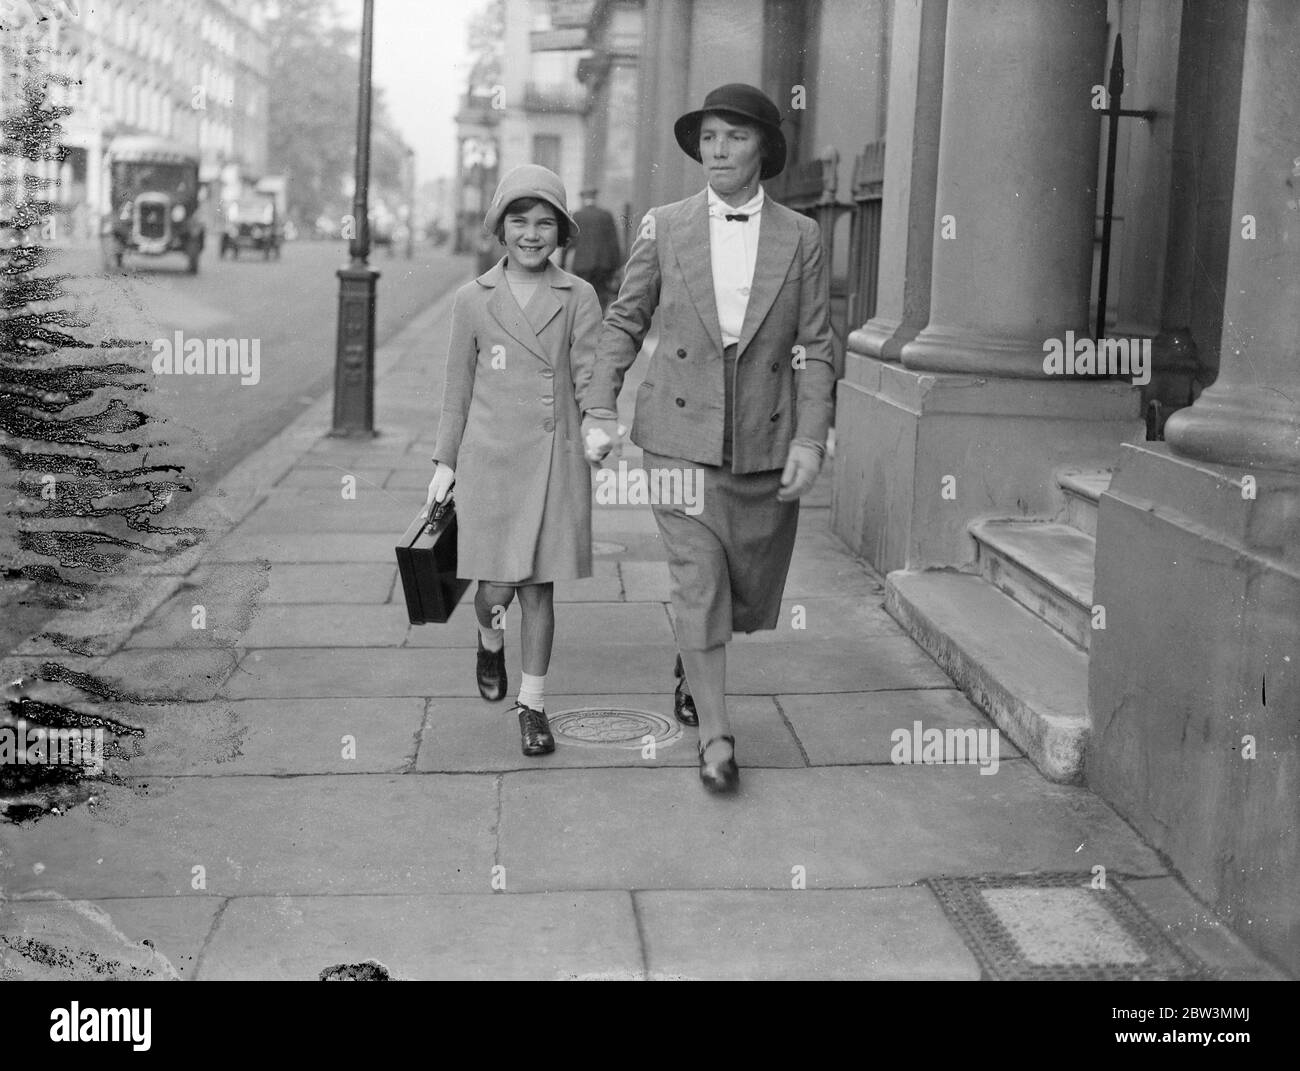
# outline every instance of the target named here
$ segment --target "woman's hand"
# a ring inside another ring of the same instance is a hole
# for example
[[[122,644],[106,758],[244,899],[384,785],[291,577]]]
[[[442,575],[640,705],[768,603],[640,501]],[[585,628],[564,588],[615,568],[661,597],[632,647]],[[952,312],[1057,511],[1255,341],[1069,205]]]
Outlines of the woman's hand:
[[[435,505],[444,501],[455,479],[454,469],[444,463],[436,462],[434,475],[430,482],[425,508],[426,514],[431,513]]]
[[[779,500],[785,502],[796,500],[813,487],[821,466],[822,454],[816,447],[792,441],[788,451],[787,461],[781,479],[781,484],[777,496]]]

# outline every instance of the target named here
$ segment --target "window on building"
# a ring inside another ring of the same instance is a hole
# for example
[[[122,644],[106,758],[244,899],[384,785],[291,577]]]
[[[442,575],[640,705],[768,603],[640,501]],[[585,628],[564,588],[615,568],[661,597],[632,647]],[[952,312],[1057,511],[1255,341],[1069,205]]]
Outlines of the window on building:
[[[554,135],[534,135],[533,142],[532,162],[540,165],[549,169],[557,174],[561,174],[561,137]]]

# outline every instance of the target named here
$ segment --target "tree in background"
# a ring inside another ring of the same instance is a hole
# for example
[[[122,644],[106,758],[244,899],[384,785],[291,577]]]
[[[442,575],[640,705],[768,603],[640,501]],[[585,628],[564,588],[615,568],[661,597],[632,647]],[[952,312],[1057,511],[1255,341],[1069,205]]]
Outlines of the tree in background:
[[[348,192],[355,165],[359,32],[340,24],[333,4],[312,0],[277,0],[271,6],[266,27],[270,56],[268,79],[268,147],[271,169],[288,175],[291,212],[306,229],[322,214],[338,219],[350,209]],[[403,189],[405,145],[388,115],[381,88],[375,86],[372,99],[371,182],[377,193],[399,198]]]

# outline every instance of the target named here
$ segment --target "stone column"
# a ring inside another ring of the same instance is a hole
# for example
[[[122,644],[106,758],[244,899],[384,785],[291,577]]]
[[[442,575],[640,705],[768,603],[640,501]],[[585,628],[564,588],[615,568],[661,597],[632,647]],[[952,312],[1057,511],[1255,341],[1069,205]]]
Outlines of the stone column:
[[[1246,0],[1230,0],[1214,6],[1190,4],[1182,12],[1175,108],[1173,122],[1167,235],[1159,333],[1153,341],[1154,378],[1145,395],[1176,408],[1190,403],[1195,383],[1211,383],[1217,370],[1231,215],[1231,198],[1239,113]]]
[[[897,0],[892,28],[879,263],[883,269],[879,277],[876,314],[864,325],[849,334],[845,372],[851,380],[860,355],[897,361],[899,349],[923,328],[929,320],[931,264],[948,0]]]
[[[1291,0],[1251,0],[1246,9],[1235,176],[1219,379],[1193,404],[1169,417],[1165,441],[1125,445],[1109,489],[1100,497],[1093,601],[1106,609],[1106,628],[1094,632],[1090,655],[1088,783],[1178,868],[1190,888],[1245,939],[1293,971],[1300,971],[1300,849],[1293,834],[1300,822],[1300,745],[1294,719],[1300,704],[1300,660],[1296,659],[1300,586],[1300,167],[1295,117],[1300,108],[1300,7]],[[1242,237],[1242,216],[1253,216],[1255,239]]]
[[[948,12],[929,326],[901,351],[903,365],[919,370],[1017,377],[1042,377],[1043,341],[1069,330],[1088,335],[1100,120],[1089,110],[1093,86],[1100,81],[1105,64],[1106,0],[1058,0],[1049,4],[1010,0],[950,4]]]
[[[1289,0],[1257,0],[1248,8],[1232,218],[1234,231],[1230,250],[1219,377],[1194,405],[1173,415],[1166,428],[1166,438],[1176,454],[1229,466],[1261,467],[1300,472],[1300,144],[1296,135],[1296,110],[1300,103],[1300,66],[1278,41],[1300,49],[1300,7]]]

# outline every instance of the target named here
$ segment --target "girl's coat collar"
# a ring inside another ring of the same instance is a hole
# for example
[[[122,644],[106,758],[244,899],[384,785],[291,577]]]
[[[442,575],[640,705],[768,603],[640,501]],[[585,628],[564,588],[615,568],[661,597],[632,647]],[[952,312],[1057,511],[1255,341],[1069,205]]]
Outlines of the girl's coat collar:
[[[538,336],[564,306],[552,290],[558,289],[565,290],[572,288],[572,278],[548,260],[541,282],[548,284],[546,289],[537,291],[526,312],[520,309],[504,284],[504,264],[507,257],[503,256],[494,266],[477,278],[478,284],[490,290],[487,307],[492,316],[508,334],[549,367],[553,364],[553,358]]]

